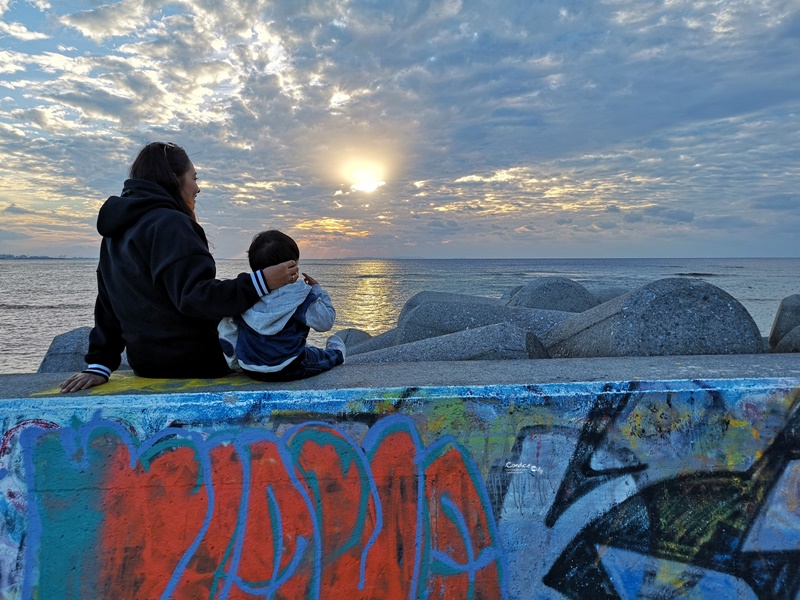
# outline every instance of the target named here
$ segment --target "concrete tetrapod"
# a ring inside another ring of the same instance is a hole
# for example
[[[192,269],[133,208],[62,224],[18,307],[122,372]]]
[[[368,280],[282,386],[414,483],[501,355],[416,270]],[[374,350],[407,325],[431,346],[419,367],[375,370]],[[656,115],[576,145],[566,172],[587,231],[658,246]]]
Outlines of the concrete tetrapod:
[[[583,285],[564,277],[539,277],[525,285],[513,295],[506,305],[510,307],[520,307],[573,312],[582,312],[598,305],[599,301]]]
[[[431,291],[422,291],[415,294],[407,300],[398,316],[397,321],[398,325],[403,322],[405,318],[411,311],[422,303],[435,301],[442,302],[469,303],[496,305],[506,304],[495,298],[454,293]]]
[[[88,340],[91,327],[85,326],[55,336],[38,369],[38,373],[74,372],[81,371],[87,367],[84,357],[88,350]]]
[[[769,346],[775,349],[783,337],[796,327],[800,325],[800,294],[795,294],[787,297],[782,300],[778,308],[771,330],[769,338]]]
[[[745,308],[735,299],[722,289],[698,279],[668,278],[655,281],[625,295],[573,316],[550,329],[542,338],[552,358],[718,354],[754,354],[763,352],[763,341],[757,326]]]
[[[497,323],[488,326],[462,331],[361,354],[348,360],[351,364],[387,362],[454,361],[547,358],[548,354],[542,343],[533,333],[507,323]]]
[[[411,311],[398,326],[395,344],[401,344],[498,323],[509,323],[531,332],[540,337],[556,324],[570,317],[573,313],[558,311],[523,308],[513,308],[497,305],[474,303],[432,301],[422,303]]]
[[[791,330],[790,332],[783,336],[774,349],[774,353],[785,353],[800,352],[800,325]]]

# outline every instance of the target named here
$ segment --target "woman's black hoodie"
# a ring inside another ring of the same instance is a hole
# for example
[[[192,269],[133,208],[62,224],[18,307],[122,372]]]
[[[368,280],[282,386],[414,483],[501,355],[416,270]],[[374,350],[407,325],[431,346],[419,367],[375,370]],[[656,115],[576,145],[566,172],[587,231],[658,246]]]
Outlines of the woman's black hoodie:
[[[110,197],[99,210],[97,230],[103,236],[97,273],[98,293],[95,309],[95,326],[90,335],[89,351],[85,358],[90,371],[102,373],[101,365],[112,371],[119,367],[122,349],[126,349],[129,364],[137,374],[149,377],[217,377],[229,372],[218,341],[217,324],[222,317],[238,315],[252,306],[268,290],[260,273],[243,273],[233,280],[217,280],[214,260],[210,253],[204,231],[161,186],[145,180],[130,179],[125,182],[122,195]]]

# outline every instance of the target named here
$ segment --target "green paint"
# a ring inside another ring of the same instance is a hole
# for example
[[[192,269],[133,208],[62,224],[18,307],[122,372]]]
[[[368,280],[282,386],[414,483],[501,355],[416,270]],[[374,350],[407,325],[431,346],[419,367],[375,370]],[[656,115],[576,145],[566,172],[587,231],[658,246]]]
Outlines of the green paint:
[[[100,532],[103,521],[102,491],[105,474],[103,470],[120,444],[119,440],[106,435],[92,437],[85,466],[80,465],[80,457],[67,456],[57,434],[47,434],[39,440],[34,457],[36,468],[33,498],[37,505],[42,526],[38,559],[40,567],[39,596],[51,600],[79,600],[96,597],[95,578],[99,568]]]

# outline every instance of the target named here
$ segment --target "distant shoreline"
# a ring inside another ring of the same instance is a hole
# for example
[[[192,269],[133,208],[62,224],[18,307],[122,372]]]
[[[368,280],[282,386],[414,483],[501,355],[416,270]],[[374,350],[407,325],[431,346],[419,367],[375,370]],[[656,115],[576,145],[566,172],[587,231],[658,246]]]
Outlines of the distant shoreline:
[[[50,256],[42,256],[0,254],[0,260],[97,260],[90,257],[72,257],[60,256],[56,257]]]

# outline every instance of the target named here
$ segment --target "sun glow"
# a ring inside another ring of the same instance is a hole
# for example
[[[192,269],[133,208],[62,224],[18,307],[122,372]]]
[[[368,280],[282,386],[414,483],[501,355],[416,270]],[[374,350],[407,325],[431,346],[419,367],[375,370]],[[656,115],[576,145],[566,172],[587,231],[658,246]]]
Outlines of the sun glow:
[[[359,191],[368,193],[373,192],[385,184],[384,178],[385,176],[383,165],[375,161],[364,159],[350,159],[342,165],[341,175],[350,185],[351,191]]]

